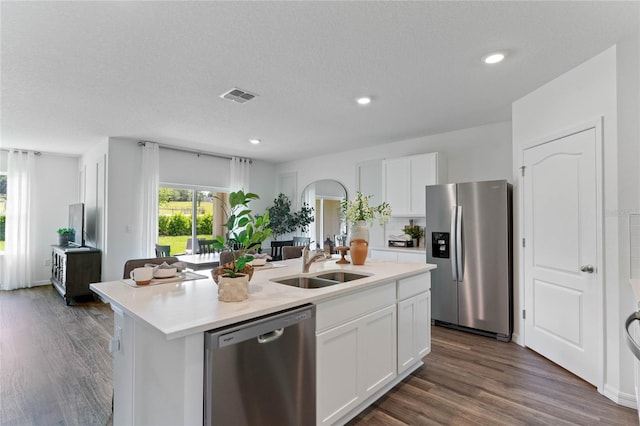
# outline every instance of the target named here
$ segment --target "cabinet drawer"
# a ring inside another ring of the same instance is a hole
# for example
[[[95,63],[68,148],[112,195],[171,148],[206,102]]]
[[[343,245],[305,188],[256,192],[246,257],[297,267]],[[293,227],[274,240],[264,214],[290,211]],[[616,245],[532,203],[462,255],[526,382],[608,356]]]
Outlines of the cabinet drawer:
[[[424,253],[398,253],[398,259],[397,257],[398,262],[403,263],[426,263],[426,254]]]
[[[410,277],[404,279],[398,280],[397,285],[397,296],[398,300],[402,300],[415,295],[426,291],[431,288],[431,277],[429,272],[426,273]]]
[[[316,313],[316,332],[319,333],[322,331],[366,314],[382,307],[386,306],[395,302],[396,298],[396,288],[395,281],[377,287],[345,296],[341,296],[327,301],[318,303]]]

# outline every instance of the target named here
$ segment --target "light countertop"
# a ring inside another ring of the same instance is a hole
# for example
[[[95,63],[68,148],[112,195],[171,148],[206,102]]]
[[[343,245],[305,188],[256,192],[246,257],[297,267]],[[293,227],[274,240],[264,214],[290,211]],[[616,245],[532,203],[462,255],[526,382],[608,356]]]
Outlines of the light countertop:
[[[367,259],[366,264],[361,266],[339,265],[334,261],[318,262],[311,265],[309,275],[332,270],[347,270],[369,275],[367,278],[317,289],[303,289],[271,282],[275,278],[285,278],[301,274],[301,259],[293,259],[280,262],[274,262],[274,266],[281,267],[256,268],[249,286],[249,298],[241,302],[219,302],[217,298],[217,286],[211,278],[134,288],[119,280],[91,284],[90,288],[113,306],[146,323],[165,334],[168,340],[206,331],[304,304],[317,302],[379,285],[394,280],[429,271],[437,266],[431,264],[386,262]],[[200,273],[209,275],[209,271],[199,271]]]

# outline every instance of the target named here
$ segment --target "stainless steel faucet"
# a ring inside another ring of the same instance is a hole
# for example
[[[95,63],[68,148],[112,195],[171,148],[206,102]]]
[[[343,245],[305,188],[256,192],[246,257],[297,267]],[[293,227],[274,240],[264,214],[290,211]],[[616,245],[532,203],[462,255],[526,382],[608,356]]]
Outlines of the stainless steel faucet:
[[[331,258],[331,255],[326,253],[320,249],[313,251],[309,249],[309,245],[305,245],[302,251],[302,272],[305,273],[309,272],[310,265],[315,262],[322,261],[326,260]],[[310,256],[310,253],[314,254]]]

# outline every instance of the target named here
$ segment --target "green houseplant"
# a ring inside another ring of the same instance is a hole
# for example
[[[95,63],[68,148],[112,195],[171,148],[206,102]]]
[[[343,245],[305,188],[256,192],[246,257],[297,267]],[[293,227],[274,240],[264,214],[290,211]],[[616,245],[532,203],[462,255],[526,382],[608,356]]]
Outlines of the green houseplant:
[[[75,238],[75,230],[70,228],[60,228],[57,230],[58,238],[58,245],[61,246],[67,246],[68,244],[69,240],[74,240]]]
[[[273,201],[273,205],[267,209],[269,215],[273,237],[276,241],[278,236],[300,229],[303,233],[307,232],[310,224],[314,220],[313,213],[314,209],[304,202],[300,210],[296,212],[292,211],[291,206],[291,202],[285,194],[281,193]]]
[[[368,241],[368,228],[373,222],[377,218],[381,226],[389,220],[391,213],[391,207],[386,201],[376,206],[370,206],[369,201],[371,195],[365,196],[359,190],[352,202],[344,198],[341,201],[341,215],[347,224],[352,226],[352,239],[358,238],[362,238]]]
[[[221,251],[228,250],[233,254],[233,262],[230,267],[220,266],[224,268],[224,274],[232,278],[243,272],[253,258],[249,253],[253,250],[257,250],[265,239],[271,235],[269,215],[268,211],[262,216],[254,216],[248,206],[250,201],[259,199],[258,195],[250,192],[246,193],[242,190],[229,194],[228,206],[223,204],[223,209],[226,219],[226,231],[224,236],[218,236],[213,243],[214,248]]]

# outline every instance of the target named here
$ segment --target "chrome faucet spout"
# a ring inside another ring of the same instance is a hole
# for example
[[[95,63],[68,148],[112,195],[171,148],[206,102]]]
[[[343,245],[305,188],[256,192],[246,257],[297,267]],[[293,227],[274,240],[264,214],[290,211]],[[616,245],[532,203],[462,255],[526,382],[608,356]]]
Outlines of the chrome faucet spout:
[[[324,251],[318,250],[313,251],[309,249],[309,245],[306,245],[302,251],[302,272],[305,273],[309,272],[310,266],[313,262],[323,261],[331,258],[331,255],[327,255]]]

